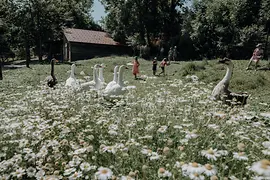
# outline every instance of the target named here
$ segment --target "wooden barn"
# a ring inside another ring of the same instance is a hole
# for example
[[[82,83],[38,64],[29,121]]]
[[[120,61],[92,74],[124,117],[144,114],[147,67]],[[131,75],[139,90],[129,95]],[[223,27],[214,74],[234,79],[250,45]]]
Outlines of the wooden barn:
[[[64,29],[63,48],[63,60],[65,61],[69,61],[89,59],[95,57],[100,57],[112,55],[118,55],[129,54],[131,50],[130,51],[130,47],[121,44],[113,40],[108,33],[100,31],[96,31],[79,29],[70,28],[68,29]]]

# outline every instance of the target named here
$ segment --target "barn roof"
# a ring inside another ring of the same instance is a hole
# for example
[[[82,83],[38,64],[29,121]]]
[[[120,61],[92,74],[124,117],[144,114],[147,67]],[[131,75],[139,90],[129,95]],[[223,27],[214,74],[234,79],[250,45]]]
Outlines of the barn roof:
[[[120,45],[120,43],[113,40],[108,33],[100,31],[87,30],[81,29],[67,28],[69,29],[64,29],[64,34],[67,39],[67,41],[71,42],[86,43],[96,44],[111,45]]]

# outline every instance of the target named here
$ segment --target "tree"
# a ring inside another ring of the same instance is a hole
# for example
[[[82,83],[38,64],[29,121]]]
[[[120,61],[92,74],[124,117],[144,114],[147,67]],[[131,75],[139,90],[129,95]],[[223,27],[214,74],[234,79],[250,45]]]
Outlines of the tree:
[[[71,27],[89,29],[99,30],[101,29],[98,25],[94,23],[93,19],[90,13],[93,4],[93,0],[38,0],[40,1],[32,0],[7,0],[0,2],[0,18],[2,17],[6,21],[9,31],[7,32],[8,36],[8,42],[10,42],[13,48],[20,48],[24,47],[27,66],[29,68],[30,56],[30,50],[33,50],[34,54],[38,55],[40,61],[42,59],[43,53],[43,49],[45,45],[44,42],[49,41],[60,40],[62,37],[62,29],[66,27]]]
[[[159,37],[162,33],[169,38],[170,38],[179,34],[181,26],[181,15],[180,11],[183,4],[184,0],[170,0],[172,1],[164,0],[101,0],[104,5],[106,10],[108,14],[104,21],[106,30],[112,33],[113,37],[121,42],[125,42],[126,38],[139,34],[138,36],[140,44],[153,45],[152,40]]]
[[[191,21],[192,30],[191,31],[191,37],[198,53],[201,57],[214,58],[220,56],[231,56],[235,58],[246,58],[249,53],[257,42],[263,40],[263,34],[262,27],[258,20],[259,18],[259,11],[261,7],[261,0],[252,1],[248,0],[239,1],[235,0],[198,0],[193,4],[192,11],[193,17]]]

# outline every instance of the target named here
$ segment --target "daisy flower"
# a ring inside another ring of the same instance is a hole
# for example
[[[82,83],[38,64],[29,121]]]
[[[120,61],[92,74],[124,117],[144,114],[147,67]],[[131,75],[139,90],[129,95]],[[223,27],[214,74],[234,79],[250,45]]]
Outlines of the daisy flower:
[[[270,155],[270,149],[265,149],[267,150],[262,150],[262,153],[265,155]]]
[[[153,152],[152,151],[152,156],[151,154],[150,160],[157,160],[161,157],[157,154],[159,153]]]
[[[142,148],[141,153],[148,156],[151,156],[153,151],[150,149],[143,149]]]
[[[168,171],[163,168],[159,168],[158,173],[158,177],[161,178],[171,177],[172,175],[172,173]]]
[[[119,180],[135,180],[135,179],[129,176],[121,176],[121,179]]]
[[[228,155],[228,151],[224,150],[218,150],[218,154],[220,154],[222,156],[227,156]]]
[[[77,170],[75,169],[77,168],[70,168],[65,170],[63,175],[65,176],[69,175]]]
[[[193,131],[191,132],[187,131],[186,134],[185,138],[188,139],[193,139],[198,137],[198,136],[195,132],[197,131]]]
[[[266,141],[262,143],[262,144],[265,148],[270,149],[270,141]]]
[[[161,126],[157,131],[161,133],[166,133],[168,127],[166,126]]]
[[[25,170],[21,168],[18,169],[14,172],[11,174],[15,177],[20,178],[25,174]]]
[[[25,171],[27,172],[27,176],[30,177],[34,177],[36,173],[36,169],[32,167],[30,167]]]
[[[262,160],[258,162],[253,163],[251,167],[251,170],[259,175],[266,177],[270,177],[270,161],[265,159],[263,160]]]
[[[211,176],[212,176],[216,175],[217,171],[216,167],[214,165],[206,164],[205,163],[204,169],[205,167],[204,174],[210,177]]]
[[[41,169],[36,173],[35,177],[37,177],[35,178],[39,180],[43,178],[45,174],[45,171]]]
[[[190,179],[195,180],[203,180],[206,178],[202,175],[197,173],[191,173],[189,176]]]
[[[207,150],[202,150],[201,153],[201,155],[205,157],[210,160],[215,160],[216,162],[217,158],[218,157],[222,156],[218,153],[217,149],[213,149],[211,148]]]
[[[238,152],[240,153],[233,152],[233,158],[234,158],[241,161],[241,160],[246,161],[248,160],[248,158],[245,154],[244,152]]]
[[[202,165],[195,162],[187,164],[184,164],[182,167],[182,171],[187,173],[188,175],[191,174],[197,173],[198,174],[202,174],[204,171],[204,167]]]
[[[80,164],[80,168],[83,172],[87,172],[93,169],[96,169],[96,166],[90,166],[90,164],[86,162],[84,162]]]
[[[112,169],[101,167],[99,169],[98,167],[98,172],[95,173],[95,177],[99,180],[107,180],[111,178],[113,174],[114,173],[110,170]]]
[[[69,179],[70,180],[74,180],[79,178],[83,176],[81,175],[83,175],[81,171],[77,172],[75,172],[68,177]]]

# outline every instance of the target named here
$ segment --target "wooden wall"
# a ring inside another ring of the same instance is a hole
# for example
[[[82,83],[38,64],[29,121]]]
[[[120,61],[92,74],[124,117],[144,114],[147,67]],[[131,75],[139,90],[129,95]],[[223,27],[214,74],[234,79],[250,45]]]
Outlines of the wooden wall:
[[[96,57],[101,57],[113,55],[130,55],[132,52],[131,48],[127,46],[115,46],[109,45],[89,44],[83,43],[65,42],[64,40],[64,49],[65,49],[65,43],[67,43],[67,45],[66,50],[63,50],[63,56],[65,60],[73,61],[76,60],[81,60],[90,59]]]

